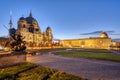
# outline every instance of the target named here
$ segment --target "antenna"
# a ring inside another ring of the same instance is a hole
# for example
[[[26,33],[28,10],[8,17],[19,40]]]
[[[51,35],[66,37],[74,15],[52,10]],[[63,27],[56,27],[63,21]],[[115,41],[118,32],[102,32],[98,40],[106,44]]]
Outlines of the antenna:
[[[12,19],[12,10],[10,8],[10,19]]]
[[[10,10],[10,20],[9,25],[11,29],[13,25],[12,20],[12,10]]]

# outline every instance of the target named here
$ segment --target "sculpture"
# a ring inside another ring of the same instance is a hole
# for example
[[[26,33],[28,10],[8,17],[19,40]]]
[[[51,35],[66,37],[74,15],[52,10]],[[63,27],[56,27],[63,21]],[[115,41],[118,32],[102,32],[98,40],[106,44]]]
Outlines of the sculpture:
[[[19,34],[16,33],[16,29],[12,28],[10,29],[9,30],[10,38],[12,38],[12,41],[10,41],[11,50],[14,51],[24,51],[26,49],[25,42],[24,40],[23,42],[23,39],[21,35],[20,36],[20,32]]]

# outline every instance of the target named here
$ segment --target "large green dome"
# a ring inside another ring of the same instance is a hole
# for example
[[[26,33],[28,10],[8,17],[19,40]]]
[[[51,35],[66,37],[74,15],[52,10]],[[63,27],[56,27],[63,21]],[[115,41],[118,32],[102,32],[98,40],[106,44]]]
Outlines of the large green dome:
[[[32,24],[34,20],[35,22],[36,20],[34,18],[29,16],[29,17],[26,18],[27,23],[28,23]]]
[[[28,17],[26,17],[26,19],[27,23],[32,24],[33,22],[37,22],[37,21],[34,17],[33,19],[32,13],[31,11]]]
[[[26,20],[24,17],[20,17],[19,20]]]

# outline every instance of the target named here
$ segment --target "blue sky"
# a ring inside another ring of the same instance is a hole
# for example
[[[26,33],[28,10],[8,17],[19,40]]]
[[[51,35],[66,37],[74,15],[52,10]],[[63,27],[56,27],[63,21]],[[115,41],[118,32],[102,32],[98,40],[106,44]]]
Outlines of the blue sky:
[[[115,31],[115,34],[116,34],[120,33],[120,0],[0,0],[0,11],[1,9],[0,18],[0,36],[4,36],[8,35],[8,33],[7,29],[2,26],[5,25],[9,28],[8,24],[10,19],[9,14],[10,8],[12,11],[12,17],[13,23],[15,28],[17,28],[17,22],[22,15],[24,15],[24,17],[28,17],[30,10],[32,11],[33,16],[38,22],[42,31],[45,31],[46,27],[49,26],[52,28],[54,38],[63,39],[71,39],[86,38],[94,36],[100,36],[98,35],[81,35],[79,34],[86,33],[97,31],[107,31],[111,30]],[[120,38],[120,35],[109,35],[112,38]]]

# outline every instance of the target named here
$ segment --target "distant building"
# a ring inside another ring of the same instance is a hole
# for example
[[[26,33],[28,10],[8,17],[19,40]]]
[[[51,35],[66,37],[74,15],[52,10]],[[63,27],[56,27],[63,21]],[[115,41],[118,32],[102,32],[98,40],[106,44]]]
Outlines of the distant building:
[[[118,41],[112,41],[111,45],[110,46],[111,50],[115,50],[120,52],[120,42]]]
[[[0,47],[4,47],[5,46],[5,42],[10,39],[6,37],[0,37]]]
[[[79,48],[90,48],[103,49],[109,49],[111,44],[111,38],[109,38],[108,34],[106,32],[102,32],[100,36],[101,37],[93,37],[82,39],[75,39],[61,40],[60,43],[63,47],[69,48],[67,47],[71,48],[69,47],[74,48],[76,48],[74,47]]]

